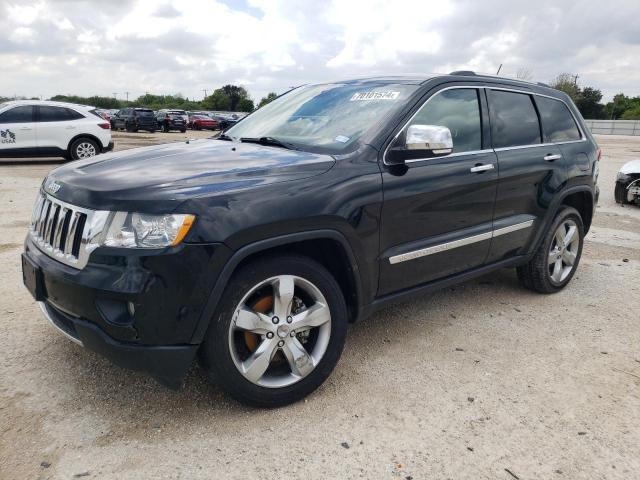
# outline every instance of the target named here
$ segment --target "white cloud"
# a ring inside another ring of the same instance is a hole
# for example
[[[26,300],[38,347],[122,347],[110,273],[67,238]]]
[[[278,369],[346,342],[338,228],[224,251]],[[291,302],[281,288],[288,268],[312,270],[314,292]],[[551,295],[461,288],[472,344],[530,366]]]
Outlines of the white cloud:
[[[493,74],[502,63],[502,72],[509,75],[524,67],[533,72],[535,80],[548,81],[562,71],[578,73],[581,83],[601,89],[607,98],[620,91],[640,96],[640,72],[636,67],[640,52],[640,32],[633,21],[640,13],[638,0],[612,0],[605,6],[597,0],[585,0],[574,3],[538,0],[533,9],[530,2],[515,0],[405,0],[393,2],[378,0],[329,0],[325,1],[271,0],[192,0],[180,2],[164,0],[0,0],[0,61],[4,72],[0,77],[0,95],[50,95],[66,93],[111,95],[113,91],[130,91],[133,98],[147,91],[160,94],[181,92],[189,97],[202,98],[202,89],[211,90],[226,83],[243,83],[257,101],[269,91],[281,92],[293,85],[373,74],[425,73],[469,68]]]

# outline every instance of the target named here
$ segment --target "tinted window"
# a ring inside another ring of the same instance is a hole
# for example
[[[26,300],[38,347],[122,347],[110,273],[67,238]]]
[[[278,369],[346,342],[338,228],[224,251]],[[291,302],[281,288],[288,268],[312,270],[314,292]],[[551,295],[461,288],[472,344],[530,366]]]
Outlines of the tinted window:
[[[489,90],[490,108],[492,115],[492,134],[494,148],[528,145],[541,143],[540,127],[538,117],[530,95],[505,91]]]
[[[0,114],[0,123],[26,123],[33,122],[33,106],[20,106],[11,109]]]
[[[545,142],[562,142],[574,140],[579,140],[581,136],[575,121],[567,107],[563,102],[549,98],[536,96],[536,101],[541,117],[545,138]]]
[[[453,153],[477,150],[482,149],[481,121],[477,90],[473,89],[453,89],[441,92],[430,98],[411,121],[409,125],[417,124],[422,125],[434,125],[448,127],[451,132],[453,141]]]
[[[151,110],[135,110],[135,114],[139,116],[143,116],[144,117],[149,116],[153,116],[153,111]]]
[[[67,121],[79,119],[84,117],[79,113],[73,110],[66,108],[62,107],[46,106],[39,106],[39,122],[46,122]]]

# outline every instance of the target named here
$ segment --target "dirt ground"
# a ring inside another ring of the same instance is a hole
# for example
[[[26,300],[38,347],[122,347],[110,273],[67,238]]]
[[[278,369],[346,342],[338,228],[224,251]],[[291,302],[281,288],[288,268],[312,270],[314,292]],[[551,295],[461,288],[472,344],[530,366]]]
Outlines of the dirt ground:
[[[627,479],[640,477],[640,208],[616,206],[612,197],[616,172],[627,159],[640,158],[640,137],[599,136],[604,153],[600,173],[601,199],[576,277],[565,291],[549,297],[521,289],[512,270],[501,271],[384,311],[350,329],[344,354],[335,372],[323,386],[305,401],[279,410],[254,410],[237,404],[206,383],[199,367],[194,367],[181,391],[171,392],[145,376],[119,368],[63,338],[48,325],[22,283],[19,257],[36,191],[47,172],[58,162],[1,163],[0,167],[1,241],[0,251],[0,479],[142,478],[225,479],[327,478],[404,479]],[[115,134],[117,149],[197,136],[191,132],[184,134]]]

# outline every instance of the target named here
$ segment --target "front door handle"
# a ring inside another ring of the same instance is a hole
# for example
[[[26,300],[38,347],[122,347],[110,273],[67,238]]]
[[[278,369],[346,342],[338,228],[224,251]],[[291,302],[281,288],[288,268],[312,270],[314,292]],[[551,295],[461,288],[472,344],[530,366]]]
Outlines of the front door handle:
[[[547,161],[551,162],[562,158],[562,155],[558,154],[549,154],[542,158],[546,161]]]
[[[475,173],[480,173],[486,171],[495,169],[493,164],[485,164],[483,165],[477,165],[471,168],[470,167],[470,172]]]
[[[24,131],[30,131],[33,129],[29,127],[22,127],[20,128],[19,129],[19,130]]]

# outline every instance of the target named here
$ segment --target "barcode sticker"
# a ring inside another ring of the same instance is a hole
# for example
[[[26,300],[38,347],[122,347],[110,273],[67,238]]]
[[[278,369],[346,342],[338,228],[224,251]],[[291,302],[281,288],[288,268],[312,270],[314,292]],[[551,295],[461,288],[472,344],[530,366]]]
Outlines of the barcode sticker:
[[[368,92],[356,92],[350,99],[350,101],[357,101],[380,100],[396,100],[399,96],[400,92],[396,91],[372,91]]]

